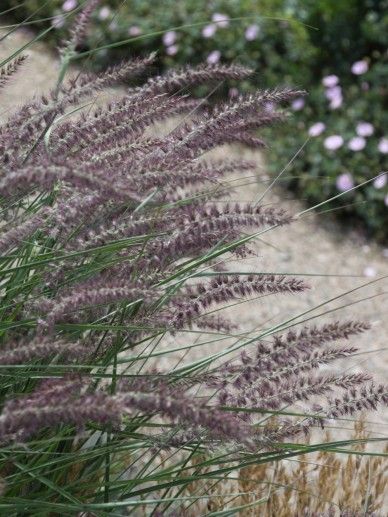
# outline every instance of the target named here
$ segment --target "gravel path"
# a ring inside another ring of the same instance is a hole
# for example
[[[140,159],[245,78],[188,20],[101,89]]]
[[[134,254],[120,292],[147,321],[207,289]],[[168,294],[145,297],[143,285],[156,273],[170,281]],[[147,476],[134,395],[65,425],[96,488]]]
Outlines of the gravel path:
[[[229,267],[237,271],[255,271],[299,274],[308,279],[312,289],[298,296],[281,296],[252,301],[227,309],[244,331],[249,332],[277,324],[306,311],[305,319],[327,311],[332,312],[314,322],[342,319],[362,319],[372,322],[371,331],[353,341],[360,347],[362,354],[338,365],[340,369],[345,366],[353,371],[371,371],[380,381],[387,380],[388,362],[388,312],[387,308],[388,294],[388,280],[378,278],[388,274],[388,250],[384,250],[372,243],[365,243],[357,234],[350,231],[346,233],[325,214],[314,215],[310,213],[299,217],[291,226],[276,229],[264,234],[254,247],[255,255],[242,262],[233,262]],[[4,118],[15,106],[20,105],[25,98],[43,91],[55,84],[58,71],[58,66],[53,55],[47,52],[42,44],[36,44],[28,51],[29,59],[22,73],[1,93],[0,118]],[[219,157],[243,155],[258,160],[260,181],[255,177],[237,180],[241,185],[232,196],[232,200],[245,201],[257,200],[264,194],[263,202],[286,208],[294,216],[306,208],[287,193],[276,188],[265,193],[269,181],[263,181],[263,164],[260,154],[229,148],[217,151]],[[0,42],[0,59],[6,56],[21,44],[32,37],[26,32],[20,30]],[[375,421],[372,432],[388,434],[388,411],[382,411],[370,419]],[[203,350],[198,349],[198,354],[203,354]],[[333,310],[346,305],[340,310]]]

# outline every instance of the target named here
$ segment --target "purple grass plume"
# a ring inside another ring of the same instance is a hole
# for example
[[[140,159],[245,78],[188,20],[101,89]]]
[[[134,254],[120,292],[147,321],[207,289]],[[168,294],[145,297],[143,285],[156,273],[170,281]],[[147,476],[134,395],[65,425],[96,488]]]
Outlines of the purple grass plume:
[[[258,131],[285,118],[280,106],[304,93],[288,88],[260,91],[218,104],[211,98],[207,104],[189,95],[197,85],[245,79],[252,71],[241,66],[208,65],[174,70],[162,76],[148,79],[143,86],[131,86],[118,98],[102,106],[91,109],[95,95],[103,89],[126,80],[139,79],[156,58],[152,55],[116,65],[99,75],[80,74],[45,95],[29,100],[0,127],[2,225],[0,229],[0,251],[4,258],[2,285],[4,329],[0,357],[10,388],[4,398],[0,422],[0,440],[5,443],[51,438],[59,429],[90,436],[98,430],[130,437],[139,424],[153,419],[169,427],[169,445],[177,447],[189,439],[211,448],[231,446],[243,452],[270,447],[325,421],[388,403],[386,388],[375,384],[366,373],[322,374],[321,367],[329,369],[336,360],[351,357],[358,349],[346,341],[369,328],[362,322],[329,323],[258,340],[254,347],[242,346],[241,355],[227,364],[196,363],[190,370],[155,371],[148,367],[148,355],[158,357],[158,344],[165,333],[177,334],[193,327],[196,332],[221,333],[225,338],[238,333],[238,323],[211,312],[245,299],[268,296],[268,304],[277,296],[302,295],[309,286],[298,277],[269,274],[238,275],[228,271],[227,251],[241,259],[251,252],[245,234],[290,224],[293,218],[279,207],[224,202],[231,190],[224,180],[230,174],[252,174],[257,164],[248,160],[212,161],[205,154],[220,145],[234,143],[260,148],[266,146]],[[63,55],[83,45],[97,0],[86,1],[76,18]],[[248,417],[304,404],[307,417],[296,421],[279,421],[274,427],[252,426]],[[20,56],[0,71],[0,88],[4,88],[25,59]],[[160,127],[176,116],[180,121],[165,135]],[[154,447],[160,438],[153,432],[143,437],[148,447]],[[195,278],[205,264],[211,275],[207,282]],[[109,383],[109,375],[113,370],[129,380]],[[12,372],[20,370],[28,373],[17,378]],[[270,112],[266,107],[269,102],[276,107]]]
[[[12,77],[13,75],[17,73],[20,68],[24,63],[28,56],[21,54],[14,59],[6,65],[0,68],[0,89],[4,87]]]

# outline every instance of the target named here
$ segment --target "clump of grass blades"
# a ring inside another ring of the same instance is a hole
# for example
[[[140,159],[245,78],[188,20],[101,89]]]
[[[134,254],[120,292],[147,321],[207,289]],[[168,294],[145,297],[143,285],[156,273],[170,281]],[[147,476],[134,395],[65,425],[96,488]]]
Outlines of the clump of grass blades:
[[[151,507],[156,513],[184,500],[181,490],[197,478],[213,478],[257,461],[269,463],[286,455],[284,442],[326,421],[388,402],[387,387],[375,385],[365,374],[315,375],[320,365],[354,354],[355,347],[323,344],[345,339],[369,328],[367,324],[350,321],[290,332],[266,342],[276,328],[258,337],[256,350],[223,363],[221,358],[243,345],[239,343],[223,352],[173,369],[156,369],[154,358],[164,354],[156,350],[165,335],[194,329],[230,334],[235,323],[206,313],[209,308],[252,295],[288,295],[303,292],[308,286],[298,278],[269,274],[237,276],[226,269],[208,282],[197,281],[203,265],[217,271],[217,258],[232,252],[244,257],[253,236],[244,234],[248,228],[260,232],[292,221],[281,208],[231,204],[223,207],[218,200],[228,192],[221,180],[228,172],[253,169],[255,164],[247,161],[219,162],[204,159],[204,154],[217,146],[235,141],[261,146],[263,141],[251,137],[250,131],[280,119],[281,109],[268,110],[269,104],[278,106],[303,93],[287,89],[261,91],[209,109],[179,91],[204,82],[243,78],[251,72],[239,66],[208,66],[172,72],[128,90],[119,100],[77,116],[79,105],[104,87],[140,73],[152,62],[152,56],[116,66],[98,77],[80,75],[66,83],[61,80],[51,94],[32,100],[16,111],[0,129],[2,226],[1,259],[2,364],[0,434],[2,458],[1,475],[5,480],[2,508],[48,515],[90,511],[102,516],[113,510]],[[91,12],[88,5],[61,56],[65,64],[75,50]],[[279,412],[301,400],[307,404],[306,414],[296,420],[278,418],[275,423],[262,415]],[[183,122],[165,136],[151,132],[153,125],[177,115],[185,115]],[[0,73],[5,78],[13,74],[24,60],[19,58]]]

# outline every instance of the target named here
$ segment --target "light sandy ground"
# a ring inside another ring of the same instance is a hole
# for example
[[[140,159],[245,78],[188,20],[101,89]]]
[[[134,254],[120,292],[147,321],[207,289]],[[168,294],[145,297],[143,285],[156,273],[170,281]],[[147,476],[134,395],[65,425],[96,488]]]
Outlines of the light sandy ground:
[[[345,368],[355,371],[370,371],[381,381],[386,381],[388,369],[388,312],[387,308],[388,292],[387,278],[378,279],[388,274],[388,262],[387,251],[372,243],[364,243],[356,233],[344,233],[342,229],[328,219],[328,215],[300,216],[290,227],[280,228],[262,235],[255,245],[255,255],[242,262],[234,263],[229,266],[235,270],[301,274],[311,285],[311,290],[301,295],[261,299],[238,305],[226,311],[241,325],[241,329],[254,335],[254,331],[282,322],[304,312],[307,319],[328,311],[325,316],[312,320],[313,323],[339,319],[362,319],[372,322],[372,331],[352,341],[361,348],[361,355],[339,364],[339,369]],[[0,95],[0,116],[3,120],[11,108],[21,104],[24,99],[54,86],[58,71],[58,66],[53,55],[47,52],[41,44],[37,44],[27,51],[30,57],[23,72]],[[239,187],[232,196],[233,200],[244,201],[257,200],[264,192],[268,183],[259,183],[256,176],[239,181],[245,185]],[[263,198],[263,202],[283,207],[295,215],[306,208],[292,198],[289,193],[272,188]],[[28,33],[18,32],[0,42],[0,59],[6,56],[30,37]],[[375,433],[388,435],[388,411],[382,410],[369,418],[376,423],[369,428]],[[244,154],[252,158],[251,153],[235,149],[224,149],[219,151],[220,156]],[[258,161],[260,175],[265,174],[261,158],[257,153],[252,156]],[[200,346],[196,355],[202,355],[204,351]],[[172,354],[172,359],[178,359],[178,354]]]

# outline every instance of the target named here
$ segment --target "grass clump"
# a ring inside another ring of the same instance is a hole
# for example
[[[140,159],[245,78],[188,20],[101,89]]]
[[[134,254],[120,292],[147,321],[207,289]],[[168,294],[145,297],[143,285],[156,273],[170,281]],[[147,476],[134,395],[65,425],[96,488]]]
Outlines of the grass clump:
[[[292,330],[290,322],[261,331],[254,339],[235,336],[235,324],[209,310],[242,297],[298,294],[309,288],[301,278],[269,274],[235,275],[219,262],[232,254],[244,258],[254,235],[290,222],[292,218],[276,206],[224,204],[229,190],[223,179],[229,172],[253,169],[256,164],[246,161],[214,162],[202,156],[216,146],[235,141],[261,147],[262,143],[250,132],[282,117],[280,109],[269,109],[303,94],[289,89],[260,91],[211,108],[184,93],[197,84],[246,77],[251,71],[239,66],[205,66],[169,72],[127,92],[107,105],[90,109],[90,97],[125,77],[141,74],[152,61],[152,56],[115,66],[99,76],[78,74],[74,80],[64,81],[67,63],[86,28],[90,10],[83,11],[62,54],[61,76],[54,91],[19,108],[0,129],[2,230],[1,237],[1,413],[0,418],[2,510],[32,515],[119,514],[186,511],[206,494],[184,495],[184,489],[196,480],[222,480],[235,470],[323,448],[287,442],[330,420],[387,403],[387,387],[375,385],[366,374],[319,374],[319,366],[356,353],[354,346],[334,344],[368,329],[368,324],[350,321]],[[167,335],[182,336],[186,351],[198,345],[189,334],[217,334],[207,340],[232,339],[222,351],[166,368],[157,362],[172,351],[163,346]],[[178,115],[184,118],[166,135],[152,131],[154,124]],[[307,411],[294,415],[288,410],[302,400]],[[16,71],[16,66],[7,66],[2,75]]]

